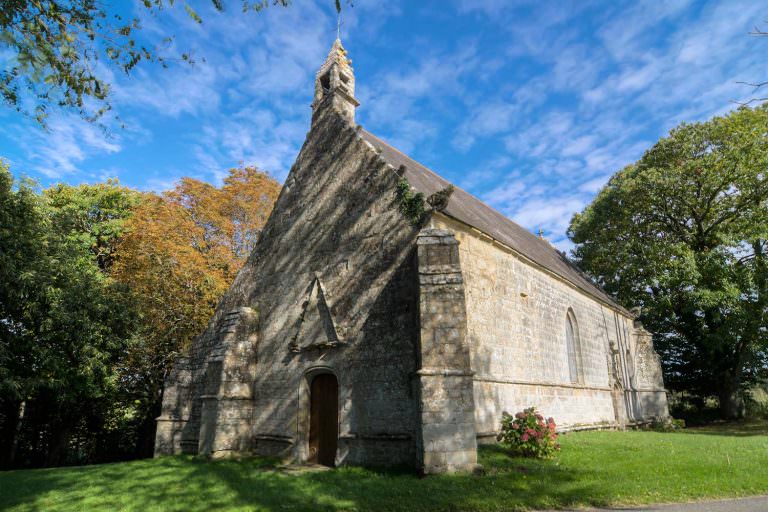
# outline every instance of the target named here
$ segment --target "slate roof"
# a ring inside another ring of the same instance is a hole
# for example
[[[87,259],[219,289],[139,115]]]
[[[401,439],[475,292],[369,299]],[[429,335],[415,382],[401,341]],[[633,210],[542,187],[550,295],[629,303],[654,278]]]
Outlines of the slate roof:
[[[545,240],[540,238],[460,188],[456,187],[443,213],[481,231],[567,281],[582,291],[602,302],[607,303],[626,314],[633,317],[611,297],[598,287],[562,254]],[[401,166],[405,167],[405,177],[412,187],[428,196],[448,186],[449,182],[426,167],[412,159],[364,129],[360,129],[361,136],[376,148],[381,149],[381,157],[388,163],[397,169]]]

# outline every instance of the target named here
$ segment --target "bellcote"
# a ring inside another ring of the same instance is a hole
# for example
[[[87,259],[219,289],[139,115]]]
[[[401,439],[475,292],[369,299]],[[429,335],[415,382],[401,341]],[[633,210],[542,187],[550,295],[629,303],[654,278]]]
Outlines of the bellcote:
[[[327,108],[332,108],[346,118],[350,123],[354,124],[355,109],[359,104],[358,100],[354,97],[355,81],[351,60],[347,58],[347,53],[340,40],[336,38],[326,60],[316,74],[314,100],[312,104],[313,114],[313,119],[322,111]]]

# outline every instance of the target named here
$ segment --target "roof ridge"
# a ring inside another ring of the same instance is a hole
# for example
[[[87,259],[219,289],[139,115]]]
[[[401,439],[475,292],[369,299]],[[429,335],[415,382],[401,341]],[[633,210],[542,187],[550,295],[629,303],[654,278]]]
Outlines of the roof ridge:
[[[520,227],[534,239],[538,242],[543,242],[550,248],[559,254],[559,251],[546,240],[540,238],[528,230],[513,219],[508,217],[491,206],[479,197],[466,190],[440,175],[435,171],[404,153],[373,133],[361,127],[362,132],[363,131],[392,150],[401,155],[405,158],[413,161],[440,180],[444,181],[460,191],[475,199],[485,207],[503,216],[509,221]]]
[[[362,128],[361,129],[365,132],[392,150],[403,156],[405,158],[413,161],[440,180],[444,181],[454,187],[455,189],[465,193],[478,201],[488,208],[495,211],[495,209],[488,205],[481,199],[475,195],[452,182],[423,164],[422,164],[393,146],[369,131]],[[512,219],[507,219],[518,225],[520,225]],[[533,233],[530,234],[535,237]]]
[[[547,240],[541,238],[467,191],[454,185],[459,194],[453,193],[443,213],[481,232],[508,247],[526,259],[557,276],[588,295],[626,314],[632,316],[619,303]],[[372,145],[379,144],[383,147],[377,148],[382,158],[395,168],[404,166],[406,178],[413,188],[427,195],[436,192],[448,185],[453,185],[451,182],[370,132],[360,127],[361,134]]]

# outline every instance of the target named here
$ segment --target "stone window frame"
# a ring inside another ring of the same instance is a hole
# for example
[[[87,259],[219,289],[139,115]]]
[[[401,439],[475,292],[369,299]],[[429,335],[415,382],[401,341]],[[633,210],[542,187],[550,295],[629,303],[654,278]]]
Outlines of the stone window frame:
[[[566,357],[568,368],[569,380],[571,384],[583,384],[584,380],[583,371],[581,342],[578,323],[575,313],[570,306],[566,311],[564,330]]]

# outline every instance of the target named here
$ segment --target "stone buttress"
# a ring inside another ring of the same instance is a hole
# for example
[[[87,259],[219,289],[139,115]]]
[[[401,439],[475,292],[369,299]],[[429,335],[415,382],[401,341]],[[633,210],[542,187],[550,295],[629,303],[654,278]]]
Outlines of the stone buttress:
[[[467,330],[465,296],[457,241],[450,232],[437,229],[425,229],[420,232],[418,239],[418,264],[420,321],[418,387],[420,421],[419,452],[423,471],[427,473],[473,469],[477,462],[477,447],[473,390],[473,373],[470,367],[470,354],[467,342]]]

